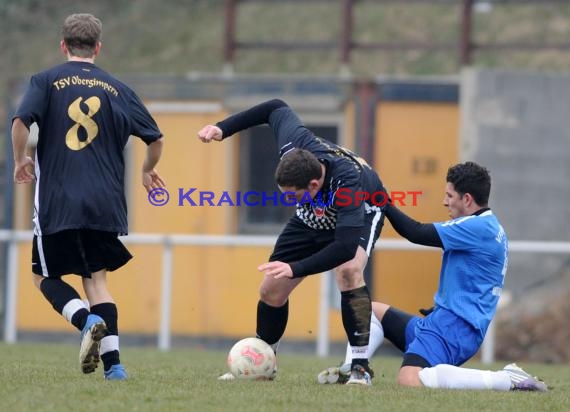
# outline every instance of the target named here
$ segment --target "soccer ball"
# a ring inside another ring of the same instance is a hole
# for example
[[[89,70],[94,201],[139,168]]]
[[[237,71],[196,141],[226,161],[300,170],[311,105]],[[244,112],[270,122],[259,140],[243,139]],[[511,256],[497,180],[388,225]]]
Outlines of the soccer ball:
[[[265,380],[273,378],[276,365],[276,356],[271,346],[261,339],[250,337],[241,340],[234,344],[228,355],[227,362],[229,368],[231,372],[237,379],[260,380]]]

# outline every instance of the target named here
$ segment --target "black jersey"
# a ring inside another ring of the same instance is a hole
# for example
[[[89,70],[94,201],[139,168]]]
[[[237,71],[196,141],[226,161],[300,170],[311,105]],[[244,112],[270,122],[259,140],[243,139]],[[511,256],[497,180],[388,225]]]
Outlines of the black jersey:
[[[138,136],[148,145],[162,136],[157,125],[137,95],[127,86],[92,63],[86,62],[70,61],[32,76],[30,84],[14,117],[21,119],[28,128],[35,122],[39,126],[39,133],[35,161],[36,185],[34,219],[34,232],[39,235],[56,233],[63,230],[85,228],[127,234],[127,207],[124,193],[125,165],[123,151],[130,135]]]
[[[360,227],[364,225],[364,215],[381,208],[374,205],[370,199],[363,201],[358,199],[356,193],[361,192],[367,192],[370,198],[374,192],[386,192],[376,172],[368,165],[366,161],[351,151],[324,139],[315,136],[313,132],[306,128],[296,114],[289,106],[285,105],[272,111],[268,119],[268,124],[272,128],[278,144],[280,157],[285,156],[288,151],[297,148],[306,150],[312,153],[319,161],[325,165],[326,173],[322,188],[312,202],[304,202],[297,205],[296,216],[309,227],[319,230],[333,230],[337,227]]]

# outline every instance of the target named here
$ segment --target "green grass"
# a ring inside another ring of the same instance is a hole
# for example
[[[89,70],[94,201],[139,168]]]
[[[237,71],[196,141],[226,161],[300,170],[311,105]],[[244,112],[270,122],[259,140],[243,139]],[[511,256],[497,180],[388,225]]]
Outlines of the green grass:
[[[570,404],[570,368],[566,365],[523,365],[530,371],[542,377],[555,388],[546,394],[512,392],[506,393],[482,391],[454,391],[398,388],[394,382],[401,359],[390,357],[374,357],[371,363],[377,374],[372,387],[349,387],[338,385],[318,385],[315,378],[317,372],[338,362],[338,358],[320,358],[304,355],[281,354],[279,358],[279,375],[275,382],[251,382],[247,381],[219,382],[215,378],[226,370],[225,361],[226,353],[200,350],[180,349],[164,352],[146,348],[123,347],[122,360],[132,377],[126,382],[104,382],[100,369],[90,375],[81,375],[76,360],[78,348],[68,345],[28,344],[0,345],[0,402],[3,411],[165,411],[336,411],[349,410],[368,411],[537,411],[567,411]],[[503,364],[492,365],[497,368]]]

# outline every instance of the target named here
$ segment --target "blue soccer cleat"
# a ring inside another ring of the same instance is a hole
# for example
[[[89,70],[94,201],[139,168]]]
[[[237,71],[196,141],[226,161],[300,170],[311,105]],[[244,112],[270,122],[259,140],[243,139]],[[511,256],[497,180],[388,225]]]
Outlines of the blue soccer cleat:
[[[126,380],[128,379],[128,375],[123,365],[121,364],[115,364],[110,367],[107,371],[104,371],[104,374],[105,380]]]

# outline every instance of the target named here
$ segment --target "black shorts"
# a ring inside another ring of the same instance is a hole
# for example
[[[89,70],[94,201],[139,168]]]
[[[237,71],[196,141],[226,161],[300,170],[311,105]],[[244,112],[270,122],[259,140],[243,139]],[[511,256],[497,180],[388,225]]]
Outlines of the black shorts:
[[[38,275],[55,278],[68,274],[76,274],[90,279],[92,273],[105,269],[111,271],[118,269],[127,263],[133,257],[118,238],[118,233],[84,229],[67,230],[48,235],[34,236],[32,254],[32,272]]]
[[[313,255],[334,241],[335,230],[319,230],[313,229],[304,224],[298,217],[292,216],[279,236],[269,261],[294,262]],[[371,213],[365,215],[365,224],[360,235],[359,246],[363,247],[369,257],[374,245],[380,235],[384,219],[384,214],[380,211]]]

